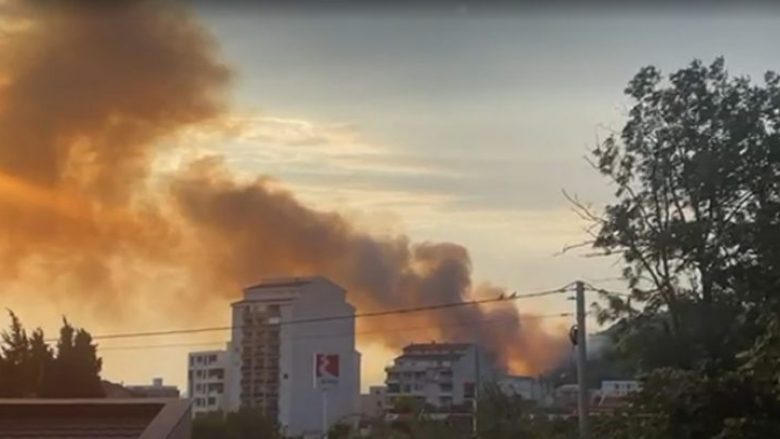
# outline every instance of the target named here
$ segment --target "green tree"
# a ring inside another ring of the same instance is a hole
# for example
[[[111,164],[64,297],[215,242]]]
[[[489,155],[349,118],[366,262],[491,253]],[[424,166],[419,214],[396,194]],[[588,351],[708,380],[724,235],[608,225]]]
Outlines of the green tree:
[[[273,439],[282,437],[274,421],[257,409],[249,408],[243,408],[236,412],[231,412],[226,415],[220,412],[209,413],[198,417],[192,422],[192,439]]]
[[[219,412],[213,412],[200,415],[193,420],[192,427],[192,439],[224,439],[227,437],[226,426],[223,413]]]
[[[92,343],[91,335],[86,330],[74,328],[67,320],[63,318],[63,325],[60,330],[60,336],[57,346],[57,354],[52,363],[52,379],[47,381],[46,397],[63,397],[68,398],[79,397],[84,398],[104,396],[99,375],[102,367],[102,360],[97,355],[96,345]]]
[[[477,409],[478,433],[479,437],[501,439],[518,438],[516,439],[529,438],[531,434],[528,423],[528,414],[530,406],[520,395],[507,394],[495,383],[485,383],[480,389]]]
[[[0,394],[5,397],[23,397],[28,395],[32,390],[27,367],[29,363],[29,357],[30,353],[28,337],[19,319],[12,311],[7,310],[11,321],[9,329],[2,333],[1,338],[3,343],[1,349],[3,358],[2,367],[3,385],[0,390]]]
[[[29,362],[26,367],[29,373],[28,378],[31,387],[34,391],[35,396],[40,396],[45,395],[47,386],[50,386],[52,368],[54,357],[51,349],[46,342],[43,331],[38,327],[29,338]]]
[[[48,346],[43,332],[40,328],[36,329],[28,336],[20,320],[13,312],[9,311],[10,323],[9,328],[0,335],[0,396],[7,397],[104,397],[99,375],[102,364],[89,333],[82,329],[75,329],[64,319],[56,353]]]
[[[644,373],[644,387],[625,412],[597,420],[595,427],[597,437],[620,438],[722,438],[780,437],[780,393],[777,366],[780,362],[779,298],[780,262],[780,77],[771,71],[765,75],[763,84],[754,86],[748,78],[730,78],[720,57],[707,67],[697,60],[665,78],[655,67],[642,68],[625,90],[634,103],[622,132],[610,136],[594,150],[594,166],[615,185],[615,201],[607,206],[603,215],[596,215],[577,202],[583,214],[594,221],[594,246],[607,254],[621,254],[630,293],[628,298],[606,292],[607,306],[596,306],[601,321],[615,321],[616,351],[636,372]]]
[[[646,326],[643,335],[652,339],[622,346],[629,349],[663,344],[681,355],[674,358],[654,358],[649,352],[639,353],[650,367],[662,366],[693,367],[701,357],[734,364],[735,354],[749,346],[761,329],[758,316],[770,306],[773,290],[780,282],[780,268],[778,264],[780,237],[780,187],[778,180],[780,162],[780,81],[776,73],[766,73],[763,85],[753,85],[748,78],[731,78],[726,71],[721,57],[708,66],[697,61],[665,78],[654,66],[641,69],[625,90],[634,103],[622,132],[610,136],[594,150],[594,166],[615,185],[615,202],[607,206],[603,216],[587,212],[595,227],[593,245],[607,254],[621,254],[625,263],[623,272],[630,289],[630,300],[617,296],[609,296],[609,305],[599,310],[603,320],[628,319]],[[630,324],[623,335],[633,335]]]

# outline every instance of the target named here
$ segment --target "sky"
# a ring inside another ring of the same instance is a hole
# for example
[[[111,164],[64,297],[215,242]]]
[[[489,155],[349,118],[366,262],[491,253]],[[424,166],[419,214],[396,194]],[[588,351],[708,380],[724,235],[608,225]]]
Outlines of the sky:
[[[433,16],[398,13],[329,15],[315,14],[257,14],[225,9],[202,11],[202,18],[217,36],[226,58],[238,73],[234,96],[237,107],[288,121],[316,131],[338,131],[371,153],[345,151],[324,142],[274,155],[235,145],[234,166],[247,172],[273,174],[311,203],[381,218],[417,239],[447,239],[465,244],[472,252],[477,277],[519,289],[547,288],[579,277],[600,278],[615,276],[611,264],[571,255],[556,256],[563,246],[582,240],[582,226],[560,191],[564,190],[599,205],[609,200],[611,189],[583,158],[599,139],[620,128],[629,104],[621,90],[641,66],[653,64],[668,72],[698,58],[708,63],[721,54],[732,72],[758,78],[777,64],[778,16],[683,15],[589,14],[558,12],[473,17],[461,10]]]
[[[194,13],[215,37],[221,56],[236,75],[231,88],[231,117],[236,126],[248,127],[235,137],[221,130],[193,133],[204,149],[220,150],[231,169],[247,178],[267,174],[309,206],[341,212],[362,228],[378,234],[404,233],[416,241],[453,241],[469,248],[475,279],[525,293],[558,287],[578,279],[611,289],[621,288],[617,260],[589,257],[582,250],[560,254],[563,247],[585,240],[584,224],[572,211],[563,190],[599,208],[609,201],[612,189],[583,159],[598,141],[621,127],[630,104],[621,91],[641,66],[654,65],[668,73],[698,58],[706,62],[723,55],[730,73],[760,78],[765,70],[779,68],[780,15],[776,11],[750,12],[600,10],[591,12],[559,10],[483,13],[463,6],[434,13],[398,12],[320,13],[265,11],[244,6],[217,7],[200,5]],[[187,347],[149,349],[131,341],[104,341],[104,377],[135,385],[159,376],[185,389]],[[382,367],[394,353],[364,344],[363,387],[382,381]],[[517,303],[527,313],[570,312],[574,302],[558,297]],[[209,324],[228,320],[227,303],[207,310]],[[566,331],[571,321],[550,322],[555,330]],[[176,156],[158,163],[158,167],[175,166]],[[193,339],[170,338],[155,343],[176,343]],[[214,341],[221,337],[213,335],[196,340]],[[24,309],[23,301],[9,303]]]

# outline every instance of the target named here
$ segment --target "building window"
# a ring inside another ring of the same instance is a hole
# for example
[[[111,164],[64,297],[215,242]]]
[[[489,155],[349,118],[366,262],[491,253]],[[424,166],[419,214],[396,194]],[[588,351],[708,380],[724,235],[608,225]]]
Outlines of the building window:
[[[475,387],[474,383],[464,383],[464,388],[463,393],[465,398],[473,398],[475,393]]]
[[[209,406],[217,404],[216,403],[216,399],[213,397],[209,397],[207,403]]]

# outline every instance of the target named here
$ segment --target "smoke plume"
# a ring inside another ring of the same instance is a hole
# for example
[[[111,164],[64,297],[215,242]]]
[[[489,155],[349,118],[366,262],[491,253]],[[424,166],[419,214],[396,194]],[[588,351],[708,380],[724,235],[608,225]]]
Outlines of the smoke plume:
[[[211,37],[180,9],[140,2],[96,9],[70,5],[42,7],[5,6],[7,32],[0,33],[0,147],[0,280],[56,284],[43,299],[74,297],[116,314],[130,293],[159,301],[164,291],[138,290],[145,273],[174,273],[168,296],[186,295],[235,297],[240,287],[270,274],[321,274],[348,288],[348,299],[360,310],[367,311],[470,300],[480,293],[471,280],[471,263],[467,249],[454,243],[410,242],[405,236],[376,237],[357,229],[339,214],[319,211],[304,206],[290,193],[272,186],[265,177],[242,184],[216,158],[200,159],[163,176],[155,174],[154,160],[180,146],[173,138],[181,129],[221,117],[228,111],[224,96],[231,74],[220,61]],[[428,339],[475,340],[484,343],[499,360],[514,370],[535,371],[558,360],[564,341],[547,334],[535,321],[523,318],[511,303],[501,303],[480,308],[472,306],[404,316],[404,324],[429,326]],[[408,342],[409,334],[372,332],[371,336],[396,349]],[[380,329],[388,320],[359,320],[361,327]],[[481,287],[494,296],[502,292],[498,287]]]

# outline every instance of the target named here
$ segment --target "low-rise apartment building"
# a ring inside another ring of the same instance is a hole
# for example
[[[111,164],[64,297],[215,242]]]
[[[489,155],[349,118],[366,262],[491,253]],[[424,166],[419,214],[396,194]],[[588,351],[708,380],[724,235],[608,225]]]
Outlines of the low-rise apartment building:
[[[189,354],[188,363],[188,395],[192,402],[192,408],[193,416],[197,416],[205,413],[218,411],[227,412],[227,405],[226,390],[228,386],[229,372],[228,368],[229,364],[228,352],[224,350],[213,350],[209,351],[193,352]]]
[[[404,348],[402,354],[395,359],[392,365],[386,368],[386,382],[388,402],[391,406],[400,399],[410,398],[440,409],[446,409],[458,406],[470,406],[477,396],[477,387],[493,379],[495,374],[492,362],[476,344],[468,343],[433,343],[411,344]]]

